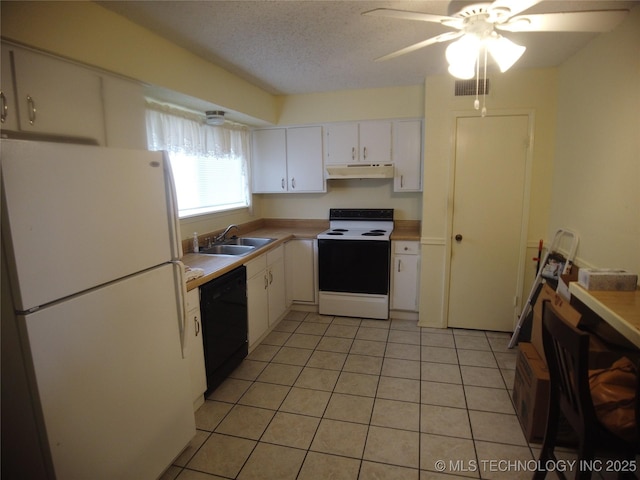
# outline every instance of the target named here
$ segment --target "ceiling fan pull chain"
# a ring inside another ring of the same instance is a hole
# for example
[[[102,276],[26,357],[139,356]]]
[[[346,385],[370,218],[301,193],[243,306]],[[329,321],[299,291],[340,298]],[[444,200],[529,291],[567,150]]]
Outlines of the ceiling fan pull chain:
[[[486,96],[487,74],[487,49],[485,45],[484,52],[484,66],[483,87],[483,105],[481,113],[482,117],[486,117],[487,110],[485,105],[486,101]]]
[[[479,111],[479,105],[480,105],[478,96],[479,94],[479,68],[480,54],[478,49],[476,60],[476,87],[475,94],[474,108]]]

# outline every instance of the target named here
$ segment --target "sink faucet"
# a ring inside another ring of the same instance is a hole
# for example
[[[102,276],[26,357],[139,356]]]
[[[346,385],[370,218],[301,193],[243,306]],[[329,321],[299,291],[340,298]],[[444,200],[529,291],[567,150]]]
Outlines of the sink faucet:
[[[235,224],[231,224],[226,228],[224,232],[216,237],[215,236],[214,242],[223,242],[226,240],[226,236],[232,228],[234,228],[239,231],[239,227]]]

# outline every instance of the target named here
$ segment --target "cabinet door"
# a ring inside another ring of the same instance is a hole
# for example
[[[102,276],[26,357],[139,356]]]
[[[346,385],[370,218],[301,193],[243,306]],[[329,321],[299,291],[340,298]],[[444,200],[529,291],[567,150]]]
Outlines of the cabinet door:
[[[358,123],[348,123],[346,124],[333,124],[325,126],[326,148],[326,164],[350,164],[358,161]]]
[[[322,127],[295,127],[287,129],[286,138],[288,185],[288,192],[320,192],[325,190],[324,183],[322,145]]]
[[[269,310],[268,299],[268,281],[266,269],[261,271],[247,280],[248,325],[248,342],[251,349],[267,330],[269,326],[269,319],[268,314]]]
[[[360,163],[370,164],[391,163],[391,122],[387,121],[377,121],[375,122],[364,122],[360,124],[359,136],[360,158]]]
[[[1,50],[0,83],[1,98],[0,107],[1,121],[0,128],[3,130],[12,130],[14,131],[18,129],[17,108],[16,99],[13,85],[11,59],[11,49],[8,45],[2,44]]]
[[[287,183],[286,158],[286,131],[283,127],[282,129],[275,129],[255,130],[252,134],[253,141],[252,162],[252,170],[254,193],[278,193],[286,191]]]
[[[138,149],[148,149],[146,134],[145,103],[142,85],[115,77],[103,76],[102,82],[105,116],[106,145],[110,147]]]
[[[267,272],[268,286],[268,298],[269,326],[274,325],[284,313],[286,309],[285,270],[284,263],[284,250],[282,246],[267,254],[268,262]]]
[[[14,59],[19,115],[20,130],[40,133],[80,137],[95,140],[101,145],[105,145],[104,118],[101,94],[101,77],[90,70],[40,54],[20,49],[14,49]]]
[[[391,308],[396,310],[417,311],[418,305],[418,291],[419,255],[394,255],[394,262],[392,274],[392,289]]]
[[[394,123],[393,132],[394,141],[393,144],[393,155],[395,168],[394,191],[422,191],[422,123],[419,119],[411,121],[399,121]]]
[[[314,246],[315,240],[307,239],[295,239],[285,243],[285,264],[287,272],[287,299],[291,301],[313,303],[317,303],[316,294],[316,285],[315,250]]]
[[[188,332],[191,336],[190,342],[189,363],[192,397],[194,404],[194,411],[203,403],[204,399],[203,395],[207,388],[202,334],[200,310],[197,308],[190,310],[187,314],[187,321],[191,323]]]

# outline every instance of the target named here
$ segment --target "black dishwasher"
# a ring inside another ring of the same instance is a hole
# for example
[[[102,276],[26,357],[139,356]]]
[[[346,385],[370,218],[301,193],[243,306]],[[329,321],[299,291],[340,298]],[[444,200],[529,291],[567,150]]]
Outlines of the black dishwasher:
[[[247,324],[246,269],[243,265],[224,275],[205,284],[200,287],[200,302],[207,384],[207,394],[216,388],[227,376],[234,369],[239,365],[248,352]]]

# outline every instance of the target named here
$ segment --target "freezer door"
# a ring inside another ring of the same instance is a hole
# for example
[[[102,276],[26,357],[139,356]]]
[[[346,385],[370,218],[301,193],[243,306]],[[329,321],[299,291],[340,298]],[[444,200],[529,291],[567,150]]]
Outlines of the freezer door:
[[[49,447],[56,478],[117,479],[151,479],[159,476],[195,435],[194,415],[190,393],[188,362],[182,359],[178,319],[179,303],[174,281],[173,265],[165,265],[47,307],[18,319],[21,332],[28,342],[30,355],[26,362],[32,366],[31,379],[42,414],[45,439]]]
[[[1,158],[4,198],[3,227],[3,241],[8,244],[13,276],[14,295],[17,310],[24,311],[178,258],[179,252],[171,198],[168,193],[163,153],[87,146],[6,140],[2,142]]]

